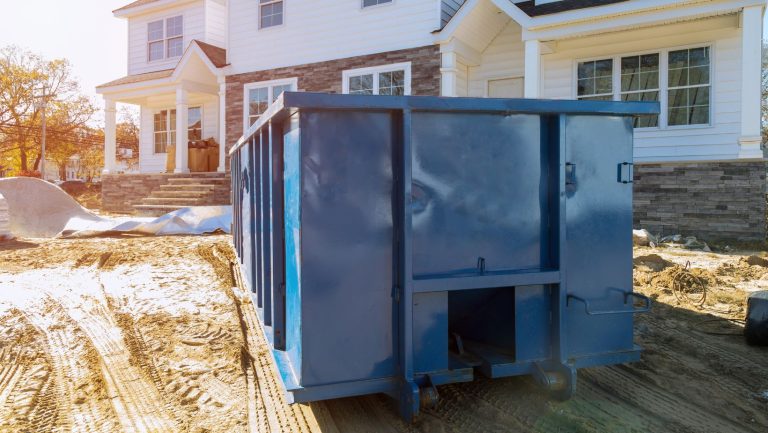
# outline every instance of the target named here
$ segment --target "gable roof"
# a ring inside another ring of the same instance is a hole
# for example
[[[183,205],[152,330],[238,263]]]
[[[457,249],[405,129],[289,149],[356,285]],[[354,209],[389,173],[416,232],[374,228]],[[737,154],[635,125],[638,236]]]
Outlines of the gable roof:
[[[113,13],[122,11],[136,7],[142,6],[160,1],[161,0],[136,0],[136,1],[121,7],[113,11]]]
[[[219,47],[197,40],[193,40],[192,42],[197,44],[215,67],[220,68],[228,65],[226,58],[226,49]]]
[[[129,84],[131,84],[159,79],[170,77],[173,73],[175,69],[168,69],[164,70],[146,73],[130,75],[96,86],[97,89]]]
[[[536,5],[534,0],[522,1],[515,5],[531,17],[541,16],[574,10],[600,6],[629,1],[627,0],[562,0],[544,4]]]
[[[507,0],[523,12],[530,17],[534,17],[559,13],[569,11],[607,5],[617,3],[626,2],[630,0],[563,0],[537,5],[535,0],[530,0],[519,2],[515,2],[512,0]],[[467,1],[468,0],[441,0],[441,28],[445,27]]]
[[[167,78],[171,77],[179,66],[177,63],[177,66],[171,69],[162,70],[153,72],[129,75],[95,87],[98,89],[155,80]],[[193,47],[193,45],[197,45],[214,67],[220,69],[228,66],[226,59],[226,50],[222,48],[197,40],[192,40],[180,61],[185,58]]]

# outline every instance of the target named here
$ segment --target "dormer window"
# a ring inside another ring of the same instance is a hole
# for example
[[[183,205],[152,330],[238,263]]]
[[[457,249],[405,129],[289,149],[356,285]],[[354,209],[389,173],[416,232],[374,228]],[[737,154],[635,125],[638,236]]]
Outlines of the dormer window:
[[[183,16],[177,16],[163,20],[153,21],[148,24],[148,61],[152,62],[166,58],[171,58],[180,57],[183,53]]]

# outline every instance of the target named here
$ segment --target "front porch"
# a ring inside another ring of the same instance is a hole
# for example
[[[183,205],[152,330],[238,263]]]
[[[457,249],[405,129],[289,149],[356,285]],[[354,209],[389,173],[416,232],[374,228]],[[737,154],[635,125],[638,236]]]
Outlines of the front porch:
[[[230,184],[226,169],[224,104],[225,99],[224,72],[226,54],[223,49],[197,41],[192,41],[174,69],[127,76],[98,87],[105,100],[105,158],[102,179],[102,208],[106,211],[157,216],[186,206],[221,205],[230,203]],[[117,140],[117,103],[137,105],[140,110],[140,129],[138,174],[121,173],[116,162]]]
[[[116,103],[137,105],[140,110],[139,168],[140,174],[164,173],[217,172],[222,173],[226,172],[225,128],[224,110],[225,102],[225,82],[223,70],[226,55],[223,49],[197,41],[192,41],[174,69],[164,70],[127,76],[98,87],[97,92],[103,95],[105,103],[105,149],[104,174],[120,174],[116,163],[117,139],[117,122]],[[219,150],[212,155],[208,151],[200,152],[190,149],[206,149],[214,145]]]

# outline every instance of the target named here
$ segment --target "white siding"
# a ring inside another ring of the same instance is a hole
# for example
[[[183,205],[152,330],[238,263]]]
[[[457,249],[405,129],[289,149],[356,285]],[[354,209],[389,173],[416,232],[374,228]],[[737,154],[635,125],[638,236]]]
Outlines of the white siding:
[[[711,79],[712,85],[712,109],[711,126],[697,126],[677,128],[637,130],[635,134],[635,161],[642,162],[715,160],[734,159],[738,157],[740,129],[740,97],[741,31],[737,26],[739,19],[734,15],[698,21],[590,37],[558,43],[555,53],[543,56],[542,67],[542,94],[543,98],[568,99],[575,98],[575,66],[579,59],[628,54],[680,47],[710,45],[712,49],[713,74]]]
[[[153,133],[154,127],[153,123],[155,110],[148,107],[142,106],[140,112],[140,132],[139,155],[139,171],[142,173],[156,173],[165,172],[166,154],[154,154],[154,144]]]
[[[227,34],[227,15],[225,3],[221,0],[206,0],[205,20],[206,22],[206,37],[205,42],[222,48],[226,48]]]
[[[259,29],[259,9],[257,0],[229,0],[228,15],[229,32],[228,57],[232,67],[231,74],[255,71],[423,46],[434,44],[432,32],[439,24],[436,14],[436,0],[395,0],[391,3],[362,9],[362,0],[285,0],[284,22],[281,26]]]
[[[478,97],[487,97],[487,80],[522,77],[524,73],[524,44],[521,39],[522,28],[516,23],[511,20],[485,50],[481,56],[481,62],[479,66],[469,67],[469,96]]]
[[[193,39],[206,40],[204,1],[192,4],[168,9],[130,18],[128,22],[128,74],[130,75],[170,69],[176,66],[180,58],[167,59],[148,63],[147,48],[147,26],[150,22],[175,16],[183,15],[183,34],[185,48]]]
[[[542,56],[542,97],[550,99],[575,99],[575,67],[578,60],[618,56],[681,47],[708,45],[712,47],[712,109],[711,126],[638,130],[635,134],[635,160],[641,162],[720,160],[738,158],[740,129],[740,105],[741,31],[738,27],[738,19],[734,14],[716,18],[558,41],[547,43],[556,51]],[[469,96],[487,96],[487,79],[522,76],[524,71],[524,45],[520,38],[520,27],[511,21],[482,52],[480,65],[469,68]]]

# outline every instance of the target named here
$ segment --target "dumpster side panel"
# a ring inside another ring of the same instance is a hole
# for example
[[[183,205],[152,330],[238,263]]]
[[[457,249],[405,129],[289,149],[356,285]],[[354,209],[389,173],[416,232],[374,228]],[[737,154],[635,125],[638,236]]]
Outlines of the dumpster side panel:
[[[567,244],[564,264],[568,294],[577,296],[588,301],[593,312],[630,311],[633,303],[625,304],[624,291],[632,291],[632,184],[619,182],[619,165],[625,162],[632,162],[632,119],[628,117],[590,116],[568,116],[566,123],[566,162],[572,165],[570,180],[566,186],[566,230]],[[566,310],[567,343],[569,356],[577,357],[632,349],[632,314],[626,313],[595,315],[587,315],[585,303],[572,300]]]
[[[284,191],[285,261],[286,295],[285,305],[286,311],[286,351],[295,375],[301,373],[302,363],[302,294],[301,209],[301,152],[300,131],[297,118],[290,123],[289,129],[284,135],[284,173],[283,177]]]
[[[393,114],[385,111],[305,111],[301,113],[301,142],[302,197],[301,201],[303,340],[305,361],[300,384],[305,386],[388,377],[395,374],[393,303],[393,177],[392,172]]]
[[[449,113],[423,112],[413,114],[413,272],[415,278],[426,275],[476,273],[480,258],[484,259],[484,270],[489,271],[513,270],[542,268],[542,222],[547,213],[546,180],[542,176],[541,124],[539,115],[507,115],[503,113]]]

